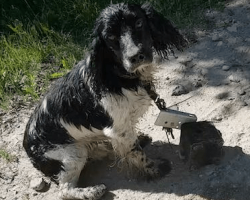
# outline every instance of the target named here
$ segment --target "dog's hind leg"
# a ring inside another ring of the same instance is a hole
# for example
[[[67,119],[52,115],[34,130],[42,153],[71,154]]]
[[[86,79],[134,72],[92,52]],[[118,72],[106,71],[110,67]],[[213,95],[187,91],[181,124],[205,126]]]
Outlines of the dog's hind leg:
[[[60,191],[59,196],[63,199],[74,199],[93,200],[98,199],[104,194],[106,190],[106,186],[102,184],[97,186],[90,187],[84,188],[77,188],[77,183],[81,172],[83,168],[86,163],[88,156],[88,150],[85,145],[86,144],[80,143],[72,143],[74,144],[61,145],[54,149],[47,152],[45,155],[47,158],[57,160],[62,163],[62,169],[56,178],[58,182],[60,187]]]

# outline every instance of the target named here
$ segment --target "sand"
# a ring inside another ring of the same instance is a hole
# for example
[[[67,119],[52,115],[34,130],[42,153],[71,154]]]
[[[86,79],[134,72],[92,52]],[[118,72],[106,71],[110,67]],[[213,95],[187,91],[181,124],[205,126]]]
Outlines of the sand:
[[[159,66],[159,71],[156,75],[157,92],[164,98],[168,107],[173,106],[181,111],[192,113],[196,115],[199,121],[206,120],[210,121],[221,131],[224,142],[225,155],[217,165],[208,165],[196,170],[190,171],[188,165],[181,160],[178,155],[180,134],[180,130],[174,129],[175,139],[168,138],[162,128],[154,125],[159,111],[153,103],[146,115],[141,119],[138,127],[139,131],[149,135],[153,138],[152,144],[148,145],[145,150],[149,157],[159,160],[166,159],[171,163],[172,170],[165,176],[158,180],[147,182],[131,179],[121,172],[114,166],[112,161],[98,161],[88,164],[82,174],[80,184],[82,186],[105,183],[109,189],[102,199],[107,200],[126,199],[133,200],[140,199],[150,200],[154,199],[175,200],[201,200],[205,199],[224,200],[246,200],[250,198],[250,96],[250,2],[242,0],[236,0],[226,4],[226,9],[222,12],[210,10],[205,13],[206,17],[215,24],[214,29],[207,31],[200,30],[194,31],[198,41],[183,52],[176,54],[179,58],[171,58]],[[30,163],[22,147],[23,132],[26,124],[34,107],[21,102],[8,112],[0,110],[0,148],[5,149],[13,156],[11,163],[0,157],[0,200],[52,200],[57,199],[58,186],[52,183],[46,192],[38,192],[32,189],[32,184],[38,180],[36,171]]]

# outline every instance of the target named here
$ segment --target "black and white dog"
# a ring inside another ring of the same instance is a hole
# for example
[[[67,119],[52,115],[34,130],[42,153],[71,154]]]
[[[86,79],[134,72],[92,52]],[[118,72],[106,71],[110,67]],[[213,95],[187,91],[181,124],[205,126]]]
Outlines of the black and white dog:
[[[110,141],[112,148],[121,162],[131,170],[138,172],[140,176],[155,177],[159,176],[159,172],[143,152],[139,144],[135,126],[139,119],[147,110],[151,103],[151,99],[146,87],[153,86],[153,72],[157,63],[157,57],[167,58],[168,53],[172,52],[174,48],[180,49],[186,45],[186,41],[170,22],[154,10],[149,4],[140,5],[120,3],[122,4],[111,5],[102,11],[96,22],[93,34],[94,38],[90,54],[78,64],[64,77],[58,80],[44,97],[33,113],[27,125],[24,138],[23,145],[34,166],[60,185],[60,196],[64,198],[91,199],[98,199],[104,194],[106,187],[102,184],[94,187],[82,188],[76,187],[80,173],[90,156],[99,157],[99,153],[92,153],[104,141]]]

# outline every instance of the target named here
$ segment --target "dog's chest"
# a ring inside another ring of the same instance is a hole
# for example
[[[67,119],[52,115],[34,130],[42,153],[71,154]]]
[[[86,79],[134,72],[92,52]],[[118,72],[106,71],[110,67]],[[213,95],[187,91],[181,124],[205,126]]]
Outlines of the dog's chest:
[[[141,117],[148,109],[151,103],[151,99],[148,94],[144,88],[139,87],[137,91],[133,91],[125,89],[122,89],[122,91],[123,95],[118,95],[110,94],[106,96],[102,99],[102,103],[104,108],[112,118],[114,122],[114,125],[120,125],[129,124],[133,125],[133,124],[137,123],[139,117]]]

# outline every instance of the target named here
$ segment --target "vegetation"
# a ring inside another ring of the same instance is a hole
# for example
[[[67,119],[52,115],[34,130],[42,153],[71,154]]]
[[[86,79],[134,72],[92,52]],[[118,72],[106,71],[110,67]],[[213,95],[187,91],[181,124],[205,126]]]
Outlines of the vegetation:
[[[16,157],[10,154],[6,151],[2,149],[0,149],[0,158],[2,158],[6,160],[7,162],[11,162],[15,160],[16,158]]]
[[[31,97],[36,100],[49,84],[51,79],[54,79],[64,75],[76,62],[83,58],[84,52],[86,51],[94,21],[101,9],[109,4],[111,0],[100,0],[98,1],[88,0],[1,0],[0,15],[0,106],[9,105],[5,103],[14,96]],[[203,23],[205,20],[200,17],[203,10],[211,7],[216,8],[223,8],[223,0],[149,0],[150,3],[160,12],[173,21],[181,28],[195,25]],[[129,0],[129,2],[142,3],[145,1],[133,0]],[[113,3],[122,2],[118,0],[112,0]]]

